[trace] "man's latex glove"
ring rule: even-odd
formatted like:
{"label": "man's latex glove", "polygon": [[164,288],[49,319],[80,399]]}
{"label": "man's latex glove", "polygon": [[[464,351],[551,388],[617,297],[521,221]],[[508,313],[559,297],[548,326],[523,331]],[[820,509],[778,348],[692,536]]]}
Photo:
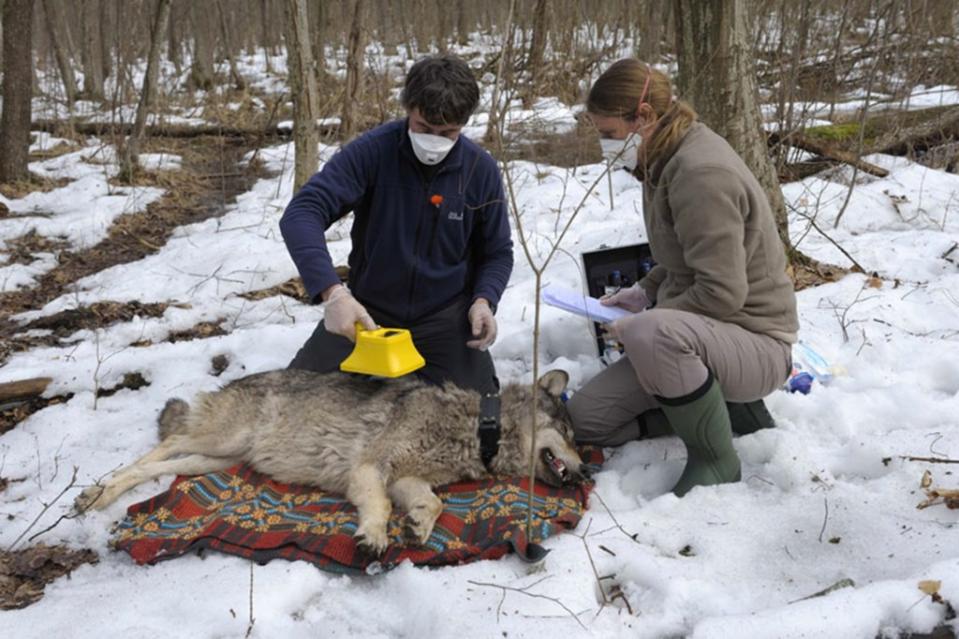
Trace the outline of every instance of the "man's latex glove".
{"label": "man's latex glove", "polygon": [[333,291],[325,302],[325,309],[324,324],[327,331],[348,338],[351,342],[356,340],[356,322],[360,323],[366,330],[375,330],[377,326],[375,322],[364,307],[356,300],[345,286],[340,286]]}
{"label": "man's latex glove", "polygon": [[633,313],[637,313],[646,309],[649,305],[650,301],[644,289],[637,283],[629,288],[622,289],[615,293],[602,296],[599,302],[605,306],[617,306]]}
{"label": "man's latex glove", "polygon": [[486,351],[495,340],[497,332],[497,326],[495,318],[487,300],[479,297],[471,306],[468,312],[468,317],[471,327],[472,336],[477,339],[467,341],[467,346],[482,351]]}

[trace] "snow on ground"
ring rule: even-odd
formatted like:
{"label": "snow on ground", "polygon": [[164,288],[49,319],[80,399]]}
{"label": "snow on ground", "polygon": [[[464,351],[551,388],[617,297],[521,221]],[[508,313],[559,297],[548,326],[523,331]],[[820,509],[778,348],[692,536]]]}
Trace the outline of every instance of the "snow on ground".
{"label": "snow on ground", "polygon": [[[832,238],[866,268],[888,279],[933,286],[931,278],[950,280],[956,276],[955,264],[939,257],[949,249],[959,232],[959,177],[919,165],[902,158],[872,154],[864,159],[890,171],[890,175],[882,180],[858,171],[856,185],[846,202],[853,170],[845,166],[783,187],[791,212],[791,231],[795,239],[802,238],[800,246],[814,256],[829,262],[850,266],[851,262],[826,236]],[[837,216],[842,221],[835,229]]]}
{"label": "snow on ground", "polygon": [[[675,437],[633,443],[609,451],[586,516],[576,531],[546,541],[550,556],[535,570],[515,558],[430,570],[405,565],[378,577],[332,576],[302,562],[253,566],[238,558],[212,554],[143,567],[107,549],[111,524],[133,503],[165,489],[170,477],[136,488],[105,512],[62,522],[38,541],[95,548],[102,560],[50,585],[42,601],[23,610],[0,613],[4,637],[157,635],[170,632],[198,638],[246,634],[253,590],[253,637],[542,637],[873,637],[898,630],[927,631],[943,619],[944,608],[917,590],[920,579],[942,580],[941,596],[959,606],[959,513],[940,506],[918,511],[922,471],[931,470],[935,485],[959,489],[952,467],[903,461],[905,455],[959,458],[959,249],[948,253],[959,240],[959,177],[884,155],[865,159],[891,170],[887,179],[858,174],[850,196],[851,170],[840,168],[784,187],[793,238],[806,253],[828,262],[850,264],[833,240],[882,281],[879,288],[862,274],[798,293],[802,337],[846,373],[808,395],[775,394],[766,400],[780,427],[735,440],[745,469],[741,484],[696,489],[681,500],[668,493],[683,467],[684,449]],[[238,294],[279,284],[295,275],[276,224],[292,193],[292,147],[286,144],[262,150],[258,156],[276,176],[256,182],[222,217],[179,228],[156,254],[85,277],[42,309],[15,317],[19,322],[104,300],[172,303],[163,315],[75,333],[62,348],[38,348],[14,355],[0,370],[0,382],[46,374],[54,379],[49,393],[74,393],[69,401],[43,409],[0,438],[0,476],[15,480],[0,495],[0,547],[9,547],[68,484],[74,466],[83,486],[127,463],[156,444],[155,416],[169,396],[193,396],[249,373],[284,367],[323,313],[280,295],[251,302]],[[598,165],[570,169],[516,161],[509,172],[536,263],[542,265],[585,195],[585,202],[545,272],[542,284],[583,285],[580,252],[643,241],[640,186],[622,171],[606,176]],[[32,230],[82,249],[100,240],[118,214],[142,210],[162,193],[157,189],[112,187],[113,149],[92,139],[80,149],[30,166],[37,174],[71,181],[58,189],[4,202],[12,215],[0,220],[0,246]],[[530,381],[535,279],[517,242],[516,267],[497,314],[501,335],[492,350],[501,379]],[[565,368],[575,389],[600,370],[588,322],[546,306],[541,311],[541,369]],[[505,125],[560,132],[574,125],[575,108],[545,97],[526,109],[511,103]],[[275,93],[285,90],[285,58],[271,55],[268,74],[262,50],[236,62],[257,88]],[[0,266],[1,291],[27,285],[56,265],[56,255],[44,252],[32,264]],[[223,323],[228,335],[168,344],[165,336],[204,321]],[[956,102],[955,87],[917,88],[907,102],[910,109]],[[151,385],[94,400],[96,388],[110,387],[135,370]],[[334,261],[343,264],[350,249],[347,220],[327,234]],[[371,49],[384,71],[400,73],[413,62],[406,47],[391,54]],[[39,517],[33,533],[66,513],[79,485]],[[486,38],[459,52],[468,58],[499,47],[499,38]],[[178,157],[141,156],[152,169],[175,168]],[[64,107],[37,102],[35,117],[65,117]],[[212,356],[229,355],[230,366],[219,379],[209,370]],[[828,104],[809,104],[795,109],[811,118],[828,114]],[[595,575],[602,575],[605,593],[616,587],[623,595],[605,605]],[[50,149],[60,141],[41,133],[31,150]],[[342,70],[342,51],[327,53],[328,71]],[[93,103],[77,102],[75,116],[101,113]],[[165,65],[162,78],[168,88],[184,81]],[[527,588],[540,599],[478,583]],[[486,131],[482,114],[467,129],[476,138]],[[805,599],[846,579],[856,585]],[[836,112],[857,108],[858,95]],[[336,149],[322,146],[324,161]]]}
{"label": "snow on ground", "polygon": [[[832,227],[846,196],[849,171],[785,186],[793,234],[814,257],[842,263],[845,259],[821,233],[808,229],[808,217],[883,281],[874,289],[861,274],[799,293],[803,337],[847,373],[806,396],[775,393],[767,402],[780,427],[736,440],[745,467],[741,484],[694,490],[681,500],[667,492],[683,468],[683,446],[674,438],[631,443],[609,453],[588,512],[576,531],[545,542],[551,553],[537,571],[514,558],[427,571],[407,565],[375,578],[328,575],[304,563],[275,562],[253,568],[254,636],[435,637],[639,636],[871,637],[892,629],[927,630],[942,620],[944,609],[916,588],[921,579],[942,579],[942,596],[959,603],[958,513],[940,506],[918,511],[920,476],[928,466],[937,485],[958,487],[947,466],[905,462],[900,455],[956,457],[959,450],[959,267],[940,257],[959,237],[959,178],[896,158],[874,156],[867,160],[890,169],[890,177],[856,185],[837,230]],[[278,177],[260,180],[221,217],[180,228],[157,254],[78,281],[76,291],[19,320],[102,300],[176,301],[160,319],[142,319],[73,335],[69,347],[36,349],[13,356],[0,371],[2,381],[38,375],[53,376],[52,393],[74,392],[72,400],[40,411],[0,438],[0,474],[15,481],[0,496],[0,545],[9,546],[68,482],[72,466],[86,485],[154,445],[156,413],[171,394],[187,397],[249,373],[283,367],[312,330],[322,311],[279,296],[250,302],[236,294],[275,285],[296,274],[277,231],[277,221],[291,194],[291,148],[282,144],[259,154]],[[41,540],[95,548],[102,560],[48,586],[40,603],[2,616],[9,637],[68,633],[75,637],[168,632],[174,623],[182,636],[238,636],[248,627],[251,566],[244,560],[212,554],[143,567],[107,549],[110,527],[127,505],[163,490],[170,478],[140,486],[107,511],[60,523]],[[623,171],[607,177],[598,165],[567,169],[516,161],[510,169],[525,229],[538,261],[545,258],[586,192],[591,191],[544,276],[544,283],[581,286],[580,252],[640,241],[643,231],[639,185]],[[503,379],[530,379],[534,277],[517,243],[516,268],[499,310],[500,338],[492,351]],[[542,366],[568,369],[576,388],[600,369],[587,323],[555,309],[542,308]],[[134,348],[128,344],[217,319],[226,322],[228,336]],[[129,371],[140,371],[152,385],[93,401],[95,388],[113,386]],[[102,196],[93,188],[61,193],[57,202],[100,211]],[[555,602],[475,584],[481,581],[520,589],[540,580],[529,592],[554,598],[578,615],[579,624]],[[348,226],[331,229],[331,253],[340,264],[349,252]],[[59,170],[87,175],[85,150],[59,159]],[[604,607],[589,558],[606,587],[619,587],[624,597]],[[75,488],[37,522],[43,527],[68,510]],[[210,357],[226,353],[232,362],[220,380],[210,372]],[[821,597],[802,599],[845,579],[856,584]],[[39,202],[12,201],[14,211],[37,209]],[[65,225],[51,222],[38,232],[64,233]]]}
{"label": "snow on ground", "polygon": [[[886,110],[917,110],[938,107],[948,107],[959,103],[959,88],[947,85],[928,87],[921,85],[916,85],[904,96],[897,98],[872,91],[867,102],[865,92],[857,92],[838,100],[834,103],[818,101],[796,102],[792,104],[793,127],[803,124],[806,128],[832,124],[830,120],[821,118],[840,116],[848,119],[859,112],[864,106],[868,106],[870,112]],[[777,118],[779,106],[774,98],[771,101],[761,105],[760,109],[763,116],[767,121],[766,126],[767,130],[776,130],[779,125]]]}
{"label": "snow on ground", "polygon": [[46,132],[39,131],[31,133],[31,142],[29,148],[30,153],[49,151],[60,144],[71,145],[71,142],[67,139],[56,137]]}
{"label": "snow on ground", "polygon": [[145,170],[150,172],[178,170],[182,168],[182,157],[176,154],[168,153],[140,153],[138,157],[139,166]]}
{"label": "snow on ground", "polygon": [[[164,193],[160,188],[135,186],[125,187],[112,185],[109,180],[117,175],[114,148],[91,138],[82,149],[53,158],[30,163],[30,170],[41,177],[64,181],[64,185],[45,192],[35,191],[23,198],[11,200],[0,195],[0,202],[8,207],[11,215],[0,218],[0,250],[4,249],[9,241],[32,232],[48,237],[64,240],[75,250],[90,247],[106,237],[113,222],[120,215],[142,211]],[[34,284],[39,276],[57,265],[51,254],[41,254],[29,265],[16,264],[0,265],[0,291],[8,291]],[[144,154],[147,165],[154,169],[171,167],[175,156],[161,158],[156,154]],[[34,144],[52,145],[56,138],[42,137]]]}
{"label": "snow on ground", "polygon": [[[541,135],[550,133],[563,134],[574,130],[577,124],[576,117],[577,108],[567,106],[556,98],[540,98],[527,109],[523,108],[521,99],[511,100],[503,119],[504,130],[514,135],[537,133]],[[474,139],[481,140],[486,132],[489,120],[489,108],[492,103],[492,92],[491,87],[481,95],[481,107],[470,119],[462,132]]]}

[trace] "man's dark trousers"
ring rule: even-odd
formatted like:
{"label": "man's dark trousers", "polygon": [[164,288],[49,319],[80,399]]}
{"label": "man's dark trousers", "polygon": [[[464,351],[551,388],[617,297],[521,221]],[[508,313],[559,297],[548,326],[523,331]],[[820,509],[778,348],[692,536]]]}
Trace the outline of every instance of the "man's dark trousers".
{"label": "man's dark trousers", "polygon": [[[452,304],[413,323],[405,325],[383,313],[371,308],[367,309],[377,325],[392,328],[406,328],[410,330],[414,344],[427,363],[415,373],[429,383],[438,384],[450,381],[463,388],[472,389],[484,394],[498,392],[498,382],[490,353],[466,347],[466,342],[473,339],[467,314],[470,301],[469,297],[463,297]],[[354,344],[344,337],[328,332],[322,320],[311,336],[289,364],[289,368],[309,370],[322,373],[337,371],[341,362],[351,353]]]}

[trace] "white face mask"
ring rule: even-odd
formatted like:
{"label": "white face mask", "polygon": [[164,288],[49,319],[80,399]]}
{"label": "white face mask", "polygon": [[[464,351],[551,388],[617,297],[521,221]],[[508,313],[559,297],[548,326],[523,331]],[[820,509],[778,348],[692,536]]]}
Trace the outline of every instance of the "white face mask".
{"label": "white face mask", "polygon": [[612,168],[617,168],[624,167],[631,171],[636,168],[638,161],[638,150],[642,142],[642,137],[637,133],[631,133],[626,139],[622,140],[603,138],[600,139],[602,154],[607,163],[612,163]]}
{"label": "white face mask", "polygon": [[449,154],[456,142],[446,137],[423,133],[417,133],[409,129],[408,132],[414,153],[419,161],[430,166],[438,164]]}

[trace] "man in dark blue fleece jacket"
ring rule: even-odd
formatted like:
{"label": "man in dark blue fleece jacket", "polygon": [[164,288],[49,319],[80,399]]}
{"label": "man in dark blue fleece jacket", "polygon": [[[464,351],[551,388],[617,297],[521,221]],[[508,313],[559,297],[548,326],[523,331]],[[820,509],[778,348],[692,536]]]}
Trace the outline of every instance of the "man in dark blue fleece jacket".
{"label": "man in dark blue fleece jacket", "polygon": [[[280,222],[281,233],[312,300],[325,303],[325,316],[289,367],[326,372],[335,370],[352,349],[356,322],[371,330],[377,325],[410,329],[416,346],[427,362],[417,374],[434,384],[448,381],[483,392],[495,392],[497,385],[492,359],[487,350],[496,338],[495,309],[512,271],[513,259],[508,214],[501,176],[494,158],[460,133],[479,101],[478,86],[467,64],[451,55],[421,59],[410,70],[400,99],[409,117],[379,126],[345,145],[295,194]],[[350,212],[354,213],[351,237],[349,289],[340,284],[323,236],[331,224]]]}

